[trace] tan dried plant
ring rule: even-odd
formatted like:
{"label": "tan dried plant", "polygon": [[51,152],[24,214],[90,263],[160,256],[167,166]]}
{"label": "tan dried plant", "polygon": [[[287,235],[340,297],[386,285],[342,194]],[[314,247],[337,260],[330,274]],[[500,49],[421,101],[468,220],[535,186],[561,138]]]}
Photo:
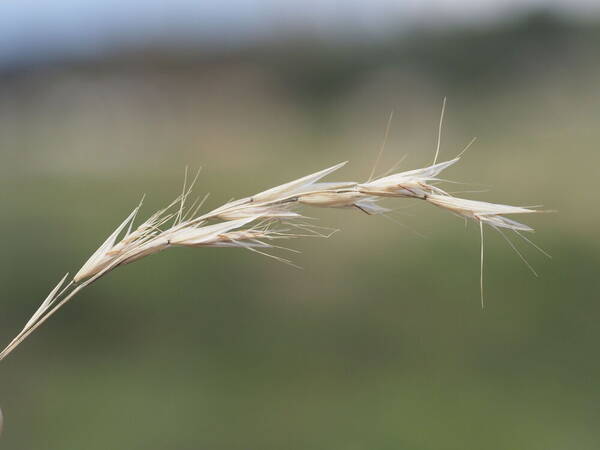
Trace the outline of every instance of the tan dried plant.
{"label": "tan dried plant", "polygon": [[[207,198],[198,199],[189,206],[185,206],[199,175],[187,183],[187,169],[182,192],[171,204],[156,212],[136,227],[134,223],[141,207],[142,201],[99,247],[68,283],[68,274],[64,276],[43,302],[24,327],[0,354],[1,361],[25,339],[65,304],[85,288],[116,268],[174,247],[238,247],[272,257],[282,262],[293,265],[291,261],[268,252],[281,248],[274,242],[306,236],[328,236],[337,231],[311,225],[299,211],[299,206],[306,205],[328,208],[349,208],[371,215],[386,215],[390,210],[377,204],[381,199],[390,197],[419,200],[438,207],[479,224],[482,238],[481,263],[483,268],[483,224],[498,230],[507,229],[526,239],[520,232],[534,230],[530,227],[506,217],[504,215],[536,213],[541,210],[458,198],[437,186],[441,172],[458,162],[462,154],[448,161],[437,163],[440,142],[438,133],[438,144],[433,164],[424,168],[395,173],[377,178],[373,176],[375,168],[366,182],[320,182],[321,179],[344,166],[345,162],[242,199],[231,201],[202,215],[198,213]],[[391,115],[385,135],[389,130]]]}

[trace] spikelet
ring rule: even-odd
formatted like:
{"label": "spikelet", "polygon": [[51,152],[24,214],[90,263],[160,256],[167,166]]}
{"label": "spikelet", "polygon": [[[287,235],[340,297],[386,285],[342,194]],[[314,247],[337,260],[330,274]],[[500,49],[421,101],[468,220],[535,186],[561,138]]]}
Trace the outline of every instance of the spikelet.
{"label": "spikelet", "polygon": [[79,282],[94,275],[109,265],[114,258],[110,253],[113,248],[118,237],[122,230],[129,225],[137,213],[140,206],[137,206],[130,214],[91,256],[74,276],[74,281]]}
{"label": "spikelet", "polygon": [[256,203],[263,203],[273,201],[279,201],[294,195],[295,193],[305,191],[313,184],[322,178],[344,166],[347,162],[347,161],[335,165],[331,167],[315,173],[267,190],[252,196],[251,200]]}
{"label": "spikelet", "polygon": [[423,168],[394,174],[365,183],[358,185],[359,191],[365,194],[380,196],[399,197],[414,197],[421,198],[432,192],[444,194],[445,192],[440,189],[433,186],[430,183],[438,180],[437,176],[444,170],[459,161],[458,156],[457,158]]}
{"label": "spikelet", "polygon": [[533,228],[526,225],[504,217],[502,215],[511,214],[520,214],[535,213],[540,211],[527,208],[463,199],[445,195],[432,194],[426,197],[426,201],[444,209],[448,210],[460,216],[480,221],[493,227],[506,228],[515,231],[533,231]]}

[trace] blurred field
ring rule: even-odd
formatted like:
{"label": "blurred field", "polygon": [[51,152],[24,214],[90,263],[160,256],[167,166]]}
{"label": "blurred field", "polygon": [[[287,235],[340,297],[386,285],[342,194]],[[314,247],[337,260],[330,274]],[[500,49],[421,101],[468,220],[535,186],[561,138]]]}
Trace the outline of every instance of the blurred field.
{"label": "blurred field", "polygon": [[600,248],[597,234],[600,222],[595,183],[599,167],[600,63],[596,56],[600,27],[568,25],[540,17],[490,30],[454,30],[356,46],[293,41],[221,55],[152,50],[103,60],[26,68],[0,74],[1,235],[0,282],[3,287],[0,340],[8,342],[66,270],[75,270],[146,192],[148,214],[178,194],[184,166],[204,167],[197,190],[210,193],[213,206],[347,159],[351,162],[335,179],[368,178],[391,108],[395,117],[381,171],[407,153],[403,168],[417,168],[432,161],[441,98],[449,96],[441,155],[453,158],[474,135],[479,141],[446,176],[475,184],[455,188],[492,190],[464,196],[514,204],[541,204],[560,213],[529,218],[536,242],[555,256],[550,262],[526,245],[523,251],[542,276],[535,279],[499,235],[486,233],[486,310],[479,309],[479,232],[451,215],[407,201],[391,202],[402,225],[348,211],[311,211],[325,225],[344,229],[326,241],[315,239],[294,242],[301,271],[237,249],[174,250],[116,271],[72,302],[1,365],[0,398],[6,424],[0,447],[11,450],[180,449],[476,449],[581,450],[599,448],[600,362],[596,359]]}

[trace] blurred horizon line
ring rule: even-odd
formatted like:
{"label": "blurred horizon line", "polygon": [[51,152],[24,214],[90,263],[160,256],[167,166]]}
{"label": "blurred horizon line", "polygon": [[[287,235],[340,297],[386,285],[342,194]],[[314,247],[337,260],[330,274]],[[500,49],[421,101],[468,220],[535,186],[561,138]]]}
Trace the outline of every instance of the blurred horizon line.
{"label": "blurred horizon line", "polygon": [[447,17],[443,20],[408,20],[392,14],[385,23],[381,22],[378,27],[366,26],[349,15],[338,18],[335,26],[329,27],[309,21],[283,21],[278,24],[271,22],[268,27],[248,26],[233,27],[231,22],[222,29],[217,28],[201,30],[185,21],[178,28],[174,22],[157,28],[142,29],[138,26],[133,29],[92,30],[90,34],[77,36],[73,28],[56,29],[55,35],[49,37],[19,29],[14,24],[12,29],[0,26],[0,35],[9,35],[0,41],[0,72],[4,72],[48,65],[118,59],[123,57],[173,55],[177,58],[194,58],[256,50],[315,43],[338,48],[351,45],[377,45],[408,41],[411,35],[432,36],[524,28],[531,22],[543,22],[559,28],[594,28],[600,25],[600,14],[585,14],[582,9],[577,15],[573,10],[565,14],[565,9],[556,4],[551,7],[537,5],[519,9],[511,9],[490,17]]}

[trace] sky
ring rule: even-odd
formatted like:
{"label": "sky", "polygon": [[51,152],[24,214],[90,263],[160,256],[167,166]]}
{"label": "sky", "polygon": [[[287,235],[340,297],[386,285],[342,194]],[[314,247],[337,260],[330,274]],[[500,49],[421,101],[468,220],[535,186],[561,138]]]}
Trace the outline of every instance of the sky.
{"label": "sky", "polygon": [[548,8],[581,17],[600,16],[600,1],[595,0],[336,0],[78,0],[4,0],[0,4],[0,65],[74,57],[87,57],[127,46],[166,42],[190,43],[209,47],[239,45],[257,40],[268,39],[286,32],[301,31],[324,35],[380,35],[392,30],[396,32],[411,25],[430,26],[452,23],[484,24],[533,9]]}

